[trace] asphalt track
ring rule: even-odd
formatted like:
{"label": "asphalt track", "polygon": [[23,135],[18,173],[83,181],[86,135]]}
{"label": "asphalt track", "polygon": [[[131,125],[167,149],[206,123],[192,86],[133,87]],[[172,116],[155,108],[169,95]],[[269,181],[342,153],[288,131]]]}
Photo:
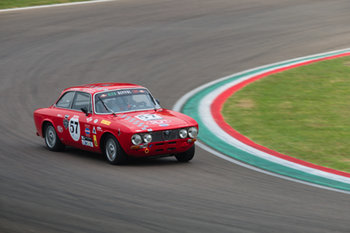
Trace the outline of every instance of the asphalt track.
{"label": "asphalt track", "polygon": [[83,83],[106,81],[132,82],[147,86],[165,107],[169,108],[184,94],[202,84],[239,71],[279,61],[317,53],[350,47],[350,2],[346,0],[260,0],[174,1],[146,0],[142,1],[123,0],[112,2],[75,6],[0,13],[0,144],[0,232],[230,232],[350,232],[350,195],[325,190],[273,177],[232,164],[198,148],[195,159],[190,164],[180,164],[171,158],[157,160],[134,162],[125,166],[112,166],[107,164],[102,156],[73,149],[60,153],[47,152],[43,140],[35,136],[32,113],[35,108],[47,106],[54,102],[62,89],[68,86]]}

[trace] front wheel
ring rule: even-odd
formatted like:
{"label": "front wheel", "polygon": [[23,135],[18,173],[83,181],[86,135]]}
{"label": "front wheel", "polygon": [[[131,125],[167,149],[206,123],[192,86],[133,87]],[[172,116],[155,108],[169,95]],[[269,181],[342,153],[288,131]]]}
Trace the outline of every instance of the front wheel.
{"label": "front wheel", "polygon": [[125,153],[120,146],[118,142],[114,136],[110,135],[111,136],[107,136],[104,146],[104,152],[107,159],[109,163],[114,164],[122,164],[126,162],[127,158],[127,157]]}
{"label": "front wheel", "polygon": [[193,145],[190,149],[182,153],[181,153],[175,155],[176,159],[180,162],[187,162],[193,159],[195,152],[195,145]]}
{"label": "front wheel", "polygon": [[63,149],[64,149],[64,145],[60,140],[58,137],[56,132],[52,124],[47,124],[45,127],[45,133],[44,135],[45,139],[45,143],[47,147],[50,151],[59,151]]}

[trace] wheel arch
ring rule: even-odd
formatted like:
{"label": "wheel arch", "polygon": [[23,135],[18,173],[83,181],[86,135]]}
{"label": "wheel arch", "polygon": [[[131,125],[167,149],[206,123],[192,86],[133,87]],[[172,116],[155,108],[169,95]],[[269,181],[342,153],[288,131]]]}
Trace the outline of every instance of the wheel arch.
{"label": "wheel arch", "polygon": [[102,153],[104,153],[105,147],[105,143],[108,136],[112,136],[115,137],[115,138],[118,142],[119,144],[119,141],[115,135],[113,133],[109,132],[104,132],[101,137],[99,142],[100,144],[100,149]]}
{"label": "wheel arch", "polygon": [[44,137],[45,133],[45,128],[48,127],[46,126],[50,124],[53,125],[54,129],[55,127],[52,121],[48,119],[46,119],[42,121],[41,128],[41,136]]}

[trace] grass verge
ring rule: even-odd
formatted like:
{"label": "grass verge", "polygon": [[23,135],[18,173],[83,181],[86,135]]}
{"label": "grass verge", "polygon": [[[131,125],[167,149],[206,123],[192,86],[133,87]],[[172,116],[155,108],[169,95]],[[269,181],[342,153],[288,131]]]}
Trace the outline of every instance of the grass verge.
{"label": "grass verge", "polygon": [[54,4],[63,3],[75,2],[84,1],[90,1],[88,0],[0,0],[0,9],[14,8],[21,7],[35,6],[42,5]]}
{"label": "grass verge", "polygon": [[226,122],[239,132],[248,137],[257,143],[284,154],[288,155],[323,166],[350,172],[350,57],[343,57],[296,68],[266,77],[249,85],[230,97],[225,104],[222,112]]}

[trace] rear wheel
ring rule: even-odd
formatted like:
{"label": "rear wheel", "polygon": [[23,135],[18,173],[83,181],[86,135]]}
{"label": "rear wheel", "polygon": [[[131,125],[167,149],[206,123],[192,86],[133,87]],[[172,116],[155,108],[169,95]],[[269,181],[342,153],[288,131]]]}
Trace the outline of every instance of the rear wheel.
{"label": "rear wheel", "polygon": [[122,164],[126,162],[127,158],[127,157],[124,151],[123,151],[115,137],[111,135],[108,135],[105,141],[104,148],[104,153],[109,163],[114,164]]}
{"label": "rear wheel", "polygon": [[176,159],[180,162],[187,162],[193,159],[195,152],[195,145],[193,145],[190,149],[182,153],[181,153],[175,155]]}
{"label": "rear wheel", "polygon": [[64,145],[60,140],[58,137],[56,132],[52,124],[47,124],[45,127],[44,133],[45,143],[47,147],[50,151],[59,151],[63,149],[64,149]]}

